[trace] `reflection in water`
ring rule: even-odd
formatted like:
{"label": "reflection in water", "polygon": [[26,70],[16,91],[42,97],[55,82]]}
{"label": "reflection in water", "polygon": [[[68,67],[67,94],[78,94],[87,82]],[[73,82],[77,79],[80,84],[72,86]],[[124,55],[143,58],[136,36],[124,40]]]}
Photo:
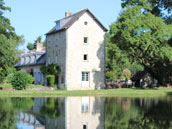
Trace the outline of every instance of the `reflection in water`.
{"label": "reflection in water", "polygon": [[144,129],[161,129],[163,128],[168,129],[172,128],[172,98],[168,97],[164,98],[115,98],[91,97],[68,97],[64,98],[59,98],[0,98],[0,129],[26,129],[24,128],[31,129]]}

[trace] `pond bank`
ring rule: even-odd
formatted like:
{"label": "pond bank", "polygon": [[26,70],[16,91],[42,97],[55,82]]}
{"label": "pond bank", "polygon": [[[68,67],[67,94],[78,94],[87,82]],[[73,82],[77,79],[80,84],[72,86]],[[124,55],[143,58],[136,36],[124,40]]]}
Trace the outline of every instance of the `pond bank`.
{"label": "pond bank", "polygon": [[72,91],[60,90],[23,90],[19,91],[15,90],[0,90],[0,97],[52,97],[69,96],[98,96],[115,97],[159,97],[168,95],[172,95],[172,88],[167,88],[149,89],[137,89],[124,88],[120,89],[110,89],[92,90],[76,90]]}

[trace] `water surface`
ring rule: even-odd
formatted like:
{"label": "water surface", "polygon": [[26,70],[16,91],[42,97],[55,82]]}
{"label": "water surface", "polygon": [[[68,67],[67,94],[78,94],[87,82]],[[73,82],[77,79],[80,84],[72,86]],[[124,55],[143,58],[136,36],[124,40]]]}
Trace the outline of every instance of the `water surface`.
{"label": "water surface", "polygon": [[0,98],[0,129],[172,129],[172,97],[168,96],[163,98],[129,98],[107,97],[75,97],[45,98]]}

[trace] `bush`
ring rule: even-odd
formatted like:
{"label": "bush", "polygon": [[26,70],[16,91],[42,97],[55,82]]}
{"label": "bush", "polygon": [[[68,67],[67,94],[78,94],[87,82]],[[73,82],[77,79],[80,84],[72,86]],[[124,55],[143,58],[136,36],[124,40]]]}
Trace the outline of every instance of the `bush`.
{"label": "bush", "polygon": [[14,68],[9,67],[7,70],[8,70],[7,81],[7,83],[11,83],[11,80],[13,76],[16,72],[16,69]]}
{"label": "bush", "polygon": [[54,87],[55,81],[55,76],[53,75],[49,75],[45,76],[47,77],[47,85],[50,87]]}
{"label": "bush", "polygon": [[106,79],[110,81],[114,80],[115,78],[115,73],[110,71],[106,72]]}
{"label": "bush", "polygon": [[29,74],[27,74],[27,78],[28,84],[33,84],[34,80],[35,80],[33,76]]}
{"label": "bush", "polygon": [[27,84],[29,84],[29,80],[31,83],[31,79],[27,79],[30,78],[27,74],[23,72],[19,71],[19,72],[14,73],[12,77],[11,76],[11,80],[10,80],[13,87],[18,90],[21,90],[26,88]]}
{"label": "bush", "polygon": [[4,83],[4,82],[6,75],[7,72],[2,68],[0,66],[0,83]]}

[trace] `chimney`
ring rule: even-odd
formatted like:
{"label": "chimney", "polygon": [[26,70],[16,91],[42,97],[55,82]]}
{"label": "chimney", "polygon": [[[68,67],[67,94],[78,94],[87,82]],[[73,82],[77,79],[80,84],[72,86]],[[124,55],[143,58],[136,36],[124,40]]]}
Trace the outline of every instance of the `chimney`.
{"label": "chimney", "polygon": [[43,43],[38,41],[37,39],[36,46],[36,51],[42,51],[43,45]]}
{"label": "chimney", "polygon": [[65,17],[71,16],[72,14],[72,12],[65,12]]}

